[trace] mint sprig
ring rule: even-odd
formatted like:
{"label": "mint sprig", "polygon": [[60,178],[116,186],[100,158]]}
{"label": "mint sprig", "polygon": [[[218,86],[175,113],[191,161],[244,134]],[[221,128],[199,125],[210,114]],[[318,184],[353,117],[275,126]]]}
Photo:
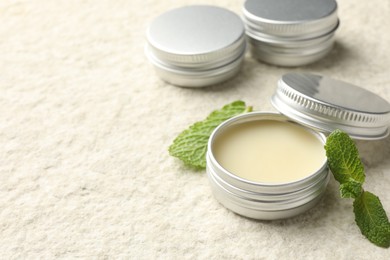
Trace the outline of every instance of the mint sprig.
{"label": "mint sprig", "polygon": [[371,193],[364,190],[362,186],[365,180],[364,167],[359,157],[359,154],[354,142],[347,134],[339,130],[334,130],[327,139],[325,147],[329,167],[335,178],[340,184],[340,193],[342,198],[354,198],[353,204],[355,216],[355,220],[363,235],[370,241],[378,246],[388,248],[390,245],[390,224],[385,211],[378,197]]}
{"label": "mint sprig", "polygon": [[251,112],[253,107],[247,107],[243,101],[236,101],[226,105],[219,110],[213,111],[205,120],[195,123],[178,135],[169,148],[169,154],[180,159],[187,165],[199,169],[205,169],[206,165],[206,156],[208,140],[213,130],[220,124],[226,120],[236,115],[246,112]]}
{"label": "mint sprig", "polygon": [[[340,194],[342,198],[354,198],[353,206],[355,215],[355,220],[363,235],[370,241],[378,246],[387,248],[390,247],[390,224],[385,211],[378,197],[362,188],[365,180],[365,176],[364,167],[359,157],[359,154],[354,142],[347,134],[339,130],[334,130],[327,139],[325,147],[329,167],[335,178],[340,184]],[[252,111],[252,107],[247,107],[243,101],[236,101],[230,104],[226,105],[221,109],[214,111],[204,120],[191,125],[188,129],[183,131],[173,142],[169,149],[169,154],[183,161],[187,165],[199,169],[205,169],[206,165],[206,156],[208,140],[213,130],[222,122],[236,115],[243,113]]]}

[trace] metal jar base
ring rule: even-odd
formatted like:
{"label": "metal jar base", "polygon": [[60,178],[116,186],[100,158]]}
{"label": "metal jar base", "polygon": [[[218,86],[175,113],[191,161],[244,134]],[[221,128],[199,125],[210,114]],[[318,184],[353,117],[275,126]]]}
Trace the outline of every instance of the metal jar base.
{"label": "metal jar base", "polygon": [[241,69],[244,58],[245,52],[245,48],[239,57],[233,61],[227,64],[222,65],[222,66],[205,70],[194,69],[174,66],[172,66],[163,63],[159,60],[154,57],[152,53],[146,47],[145,51],[147,56],[153,65],[158,76],[163,80],[169,83],[177,86],[186,87],[192,87],[196,88],[200,87],[204,87],[221,83],[235,76]]}
{"label": "metal jar base", "polygon": [[[241,178],[223,168],[216,160],[213,153],[213,144],[216,137],[231,126],[251,121],[272,120],[281,122],[292,123],[288,118],[281,114],[264,112],[253,112],[240,115],[226,121],[216,128],[209,139],[208,150],[206,157],[207,161],[207,174],[213,194],[220,203],[227,208],[240,215],[254,219],[269,220],[288,218],[303,213],[318,203],[325,191],[330,178],[326,158],[323,163],[316,171],[306,177],[295,181],[284,183],[263,183],[255,182]],[[324,135],[303,126],[301,127],[310,132],[315,136],[324,144],[326,139]]]}

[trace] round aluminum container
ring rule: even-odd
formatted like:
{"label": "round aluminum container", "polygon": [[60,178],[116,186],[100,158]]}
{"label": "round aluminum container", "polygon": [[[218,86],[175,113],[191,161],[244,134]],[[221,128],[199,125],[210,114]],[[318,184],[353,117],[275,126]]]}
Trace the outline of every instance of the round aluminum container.
{"label": "round aluminum container", "polygon": [[247,0],[244,5],[243,10],[243,18],[245,23],[247,35],[251,44],[251,53],[257,59],[271,64],[283,66],[299,66],[308,64],[317,61],[326,55],[332,48],[334,41],[334,34],[339,25],[337,13],[337,3],[333,0],[298,0],[294,1],[276,0]]}
{"label": "round aluminum container", "polygon": [[[252,112],[237,116],[226,121],[217,127],[210,137],[208,145],[208,151],[206,156],[207,162],[207,175],[216,199],[227,208],[241,215],[251,218],[267,220],[286,218],[297,215],[309,209],[317,203],[325,191],[329,178],[326,158],[316,171],[304,178],[295,181],[283,183],[263,183],[251,181],[240,177],[226,170],[218,162],[214,156],[213,151],[213,146],[216,138],[227,129],[231,126],[251,121],[270,120],[281,122],[292,123],[286,116],[280,114],[267,112]],[[308,128],[301,126],[324,144],[326,139],[324,135]]]}
{"label": "round aluminum container", "polygon": [[219,7],[200,5],[195,5],[175,9],[162,14],[153,21],[147,31],[147,44],[145,48],[146,55],[151,62],[155,67],[159,76],[164,80],[172,84],[187,87],[201,87],[215,84],[226,80],[234,76],[240,69],[246,49],[245,29],[242,21],[239,16],[228,10]]}
{"label": "round aluminum container", "polygon": [[389,134],[390,114],[390,104],[383,98],[367,90],[348,83],[323,76],[305,73],[289,73],[282,76],[278,82],[278,86],[271,100],[274,107],[280,112],[295,121],[323,132],[331,132],[336,129],[341,129],[356,139],[372,140],[385,138]]}

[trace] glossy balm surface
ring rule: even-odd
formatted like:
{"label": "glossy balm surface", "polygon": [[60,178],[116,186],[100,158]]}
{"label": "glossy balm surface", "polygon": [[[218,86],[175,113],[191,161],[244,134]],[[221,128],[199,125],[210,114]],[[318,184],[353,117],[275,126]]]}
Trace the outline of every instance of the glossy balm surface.
{"label": "glossy balm surface", "polygon": [[242,178],[252,181],[263,183],[284,183],[296,181],[304,178],[316,172],[322,167],[326,160],[324,145],[317,136],[305,128],[293,123],[273,120],[257,120],[259,121],[246,122],[231,126],[223,131],[216,139],[213,145],[213,153],[218,163],[229,172]]}

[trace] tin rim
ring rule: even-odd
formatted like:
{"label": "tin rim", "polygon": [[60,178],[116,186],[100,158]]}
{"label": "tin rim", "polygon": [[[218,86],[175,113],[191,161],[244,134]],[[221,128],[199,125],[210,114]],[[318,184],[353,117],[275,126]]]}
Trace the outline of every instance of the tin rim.
{"label": "tin rim", "polygon": [[[218,172],[220,177],[226,180],[227,179],[236,183],[243,184],[247,190],[251,190],[251,187],[255,192],[260,187],[271,190],[271,192],[277,188],[277,190],[284,190],[288,192],[299,189],[299,187],[305,186],[304,184],[312,181],[314,177],[318,177],[327,167],[327,159],[325,156],[324,161],[317,171],[303,178],[290,182],[276,183],[256,182],[242,178],[228,171],[220,165],[213,155],[213,144],[216,137],[223,130],[231,125],[250,121],[260,120],[267,120],[265,119],[295,123],[285,116],[281,114],[270,112],[249,112],[251,113],[242,114],[234,117],[222,123],[214,130],[209,139],[208,144],[208,150],[207,154],[209,157],[211,163]],[[301,125],[297,124],[299,126],[310,132],[315,136],[316,136],[321,143],[325,144],[326,138],[322,133],[318,133]]]}
{"label": "tin rim", "polygon": [[325,192],[329,179],[329,173],[322,184],[316,189],[314,189],[310,192],[304,194],[300,197],[289,199],[282,201],[264,201],[259,199],[255,199],[246,197],[242,197],[228,190],[221,186],[221,184],[214,179],[216,177],[212,174],[208,174],[208,177],[211,178],[210,181],[216,192],[221,192],[225,198],[222,200],[228,200],[237,204],[243,207],[255,210],[262,211],[280,211],[297,208],[308,203],[316,198]]}
{"label": "tin rim", "polygon": [[313,37],[303,38],[279,37],[266,34],[248,29],[246,32],[247,37],[253,42],[257,43],[257,42],[275,46],[286,47],[303,47],[309,45],[313,45],[318,44],[327,40],[335,35],[335,33],[339,26],[339,22],[333,29],[323,34]]}
{"label": "tin rim", "polygon": [[323,42],[309,46],[301,47],[280,47],[273,45],[267,45],[252,43],[252,49],[254,49],[258,52],[261,53],[265,53],[269,55],[278,56],[289,57],[295,56],[300,57],[314,55],[321,53],[326,50],[330,49],[333,47],[334,41],[333,37],[332,37]]}
{"label": "tin rim", "polygon": [[[224,189],[239,197],[267,202],[280,202],[302,198],[304,196],[313,192],[322,186],[329,181],[329,173],[324,174],[321,178],[313,180],[313,182],[308,184],[307,186],[292,192],[276,193],[262,193],[262,191],[256,191],[246,190],[231,184],[217,175],[212,167],[208,167],[207,171],[211,176],[215,182],[216,182]],[[207,157],[207,163],[210,163],[209,159]]]}
{"label": "tin rim", "polygon": [[265,211],[263,210],[248,208],[229,200],[223,200],[224,197],[220,194],[216,194],[214,191],[214,195],[219,202],[221,204],[228,209],[242,216],[255,219],[266,220],[271,220],[284,219],[296,216],[305,212],[313,207],[318,203],[325,193],[324,192],[312,200],[307,203],[295,208],[292,208],[284,210]]}
{"label": "tin rim", "polygon": [[145,47],[145,52],[148,57],[153,65],[157,73],[161,79],[171,84],[183,87],[193,87],[197,88],[204,87],[211,85],[217,84],[227,80],[235,76],[240,70],[242,64],[244,60],[245,51],[235,60],[230,63],[223,66],[208,70],[199,70],[185,69],[177,67],[167,66],[153,59],[153,57],[149,55]]}
{"label": "tin rim", "polygon": [[168,66],[193,69],[200,69],[204,70],[218,67],[227,64],[236,59],[245,51],[246,47],[245,34],[243,34],[237,41],[230,46],[229,52],[218,53],[216,52],[205,53],[203,58],[197,56],[182,54],[180,55],[172,53],[163,52],[148,42],[145,48],[145,52],[155,60],[157,60],[161,63],[165,64]]}
{"label": "tin rim", "polygon": [[144,50],[145,54],[151,63],[156,66],[162,69],[173,73],[178,74],[186,75],[196,77],[212,74],[218,74],[218,72],[225,70],[230,70],[230,67],[234,67],[234,64],[244,57],[247,47],[246,43],[244,41],[244,45],[241,46],[239,53],[233,57],[228,57],[224,60],[221,60],[217,62],[206,65],[208,66],[198,67],[184,67],[169,63],[165,62],[154,55],[151,49],[149,44],[146,44]]}
{"label": "tin rim", "polygon": [[[383,139],[389,135],[390,112],[390,103],[373,93],[367,90],[345,82],[318,75],[306,73],[287,73],[279,79],[277,88],[270,101],[278,111],[295,121],[308,127],[324,132],[329,133],[337,129],[340,129],[348,133],[353,139],[374,140]],[[384,107],[387,102],[387,110],[381,107],[378,111],[371,111],[366,106],[367,112],[362,108],[359,109],[338,104],[340,102],[324,101],[316,95],[320,87],[325,89],[329,87],[333,89],[333,95],[342,98],[345,102],[349,99],[354,102],[350,97],[351,93],[345,91],[364,93],[366,99],[370,97],[373,103],[378,102]],[[290,77],[295,86],[302,87],[300,91],[288,85],[283,79],[286,77]],[[301,93],[302,89],[306,89],[313,91],[313,95]],[[338,84],[338,88],[334,88]]]}
{"label": "tin rim", "polygon": [[333,43],[329,48],[317,53],[315,53],[308,55],[297,55],[275,54],[264,52],[253,47],[251,47],[251,53],[255,59],[273,65],[289,67],[294,67],[301,66],[313,63],[326,56],[333,48]]}

